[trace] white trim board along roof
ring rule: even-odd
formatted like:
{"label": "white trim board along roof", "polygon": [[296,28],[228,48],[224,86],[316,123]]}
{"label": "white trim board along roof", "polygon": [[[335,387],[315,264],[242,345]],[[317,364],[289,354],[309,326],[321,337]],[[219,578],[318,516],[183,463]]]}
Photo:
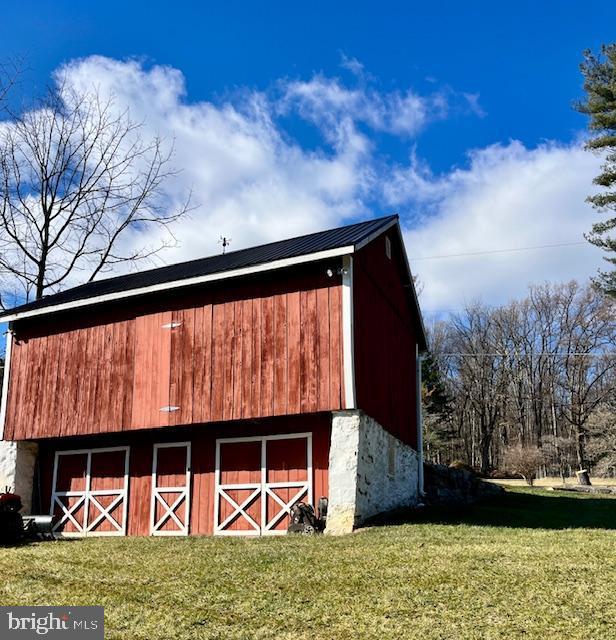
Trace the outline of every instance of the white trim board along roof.
{"label": "white trim board along roof", "polygon": [[[91,282],[0,313],[0,322],[9,322],[164,291],[279,269],[301,264],[352,254],[395,225],[399,233],[398,215],[381,218],[232,252],[136,273]],[[414,302],[419,313],[416,297],[413,290]],[[412,278],[409,270],[409,277],[412,284]]]}

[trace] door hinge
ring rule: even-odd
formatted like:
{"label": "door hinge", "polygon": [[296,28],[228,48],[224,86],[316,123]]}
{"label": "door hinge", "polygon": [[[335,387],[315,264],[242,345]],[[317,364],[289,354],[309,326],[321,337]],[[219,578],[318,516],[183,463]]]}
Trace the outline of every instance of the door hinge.
{"label": "door hinge", "polygon": [[162,407],[160,410],[160,412],[164,412],[169,413],[174,412],[179,410],[181,408],[178,406],[165,406],[167,407]]}
{"label": "door hinge", "polygon": [[162,325],[162,328],[165,329],[173,329],[181,326],[182,324],[182,322],[172,322]]}

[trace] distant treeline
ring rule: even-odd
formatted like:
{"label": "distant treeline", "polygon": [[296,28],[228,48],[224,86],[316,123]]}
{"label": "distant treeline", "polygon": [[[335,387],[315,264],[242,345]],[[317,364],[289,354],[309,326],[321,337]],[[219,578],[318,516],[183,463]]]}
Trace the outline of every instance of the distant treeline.
{"label": "distant treeline", "polygon": [[439,462],[463,461],[487,474],[495,470],[506,470],[512,448],[528,452],[542,472],[549,475],[569,475],[577,469],[588,468],[596,475],[616,476],[616,303],[592,287],[571,282],[563,285],[531,286],[527,298],[499,307],[476,303],[429,328],[431,355],[423,362],[426,458]]}

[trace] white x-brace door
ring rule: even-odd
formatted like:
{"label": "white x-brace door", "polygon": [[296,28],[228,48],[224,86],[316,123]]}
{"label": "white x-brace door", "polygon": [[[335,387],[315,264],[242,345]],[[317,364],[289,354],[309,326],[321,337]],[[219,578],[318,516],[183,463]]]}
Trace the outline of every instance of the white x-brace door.
{"label": "white x-brace door", "polygon": [[[214,535],[284,535],[285,530],[276,529],[276,525],[290,512],[292,506],[301,500],[313,504],[312,459],[312,433],[296,433],[276,435],[216,439],[215,498]],[[268,461],[267,457],[268,443],[275,440],[299,440],[305,440],[306,452],[306,480],[278,482],[268,481]],[[256,482],[240,483],[222,482],[221,455],[221,446],[227,444],[251,443],[260,443],[260,480]],[[249,509],[256,501],[260,501],[259,518],[249,513]],[[249,528],[239,529],[230,529],[229,525],[239,519]],[[221,521],[222,507],[226,502],[231,508]],[[283,499],[277,494],[277,490],[288,490],[287,498]],[[270,513],[267,505],[276,504],[276,510]],[[233,492],[243,494],[241,500],[232,496]]]}
{"label": "white x-brace door", "polygon": [[[60,507],[60,517],[53,527],[53,531],[67,537],[79,537],[91,535],[100,536],[126,536],[129,457],[130,446],[60,451],[55,453],[50,514],[54,515],[56,507]],[[107,489],[92,489],[92,457],[101,454],[115,453],[124,453],[124,473],[121,487]],[[57,490],[59,468],[62,458],[70,456],[86,456],[84,486],[83,490]],[[68,522],[74,527],[76,531],[61,531]],[[102,523],[110,525],[110,530],[99,530]],[[122,515],[118,518],[113,515],[117,509]]]}
{"label": "white x-brace door", "polygon": [[[190,510],[191,454],[191,442],[172,442],[170,443],[159,443],[154,445],[153,454],[151,507],[151,521],[150,534],[157,536],[178,536],[189,535]],[[173,474],[183,476],[184,484],[171,486],[159,484],[159,452],[170,449],[185,449],[185,463],[179,474]]]}

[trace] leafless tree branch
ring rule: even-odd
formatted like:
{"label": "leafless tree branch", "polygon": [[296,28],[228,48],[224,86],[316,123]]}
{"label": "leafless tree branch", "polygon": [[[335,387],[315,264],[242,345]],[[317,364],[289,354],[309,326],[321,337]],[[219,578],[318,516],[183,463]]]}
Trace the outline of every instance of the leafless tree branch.
{"label": "leafless tree branch", "polygon": [[[145,140],[143,123],[134,122],[127,111],[118,107],[113,97],[104,98],[95,90],[79,93],[66,83],[60,83],[35,105],[22,113],[12,115],[0,133],[0,275],[3,291],[22,290],[38,299],[66,284],[93,280],[100,274],[121,264],[149,260],[176,241],[170,227],[190,210],[190,193],[180,202],[173,202],[164,191],[166,183],[178,174],[172,166],[173,145],[158,137]],[[153,227],[163,228],[167,233],[156,246],[136,248],[124,241],[131,232],[141,232]]]}

